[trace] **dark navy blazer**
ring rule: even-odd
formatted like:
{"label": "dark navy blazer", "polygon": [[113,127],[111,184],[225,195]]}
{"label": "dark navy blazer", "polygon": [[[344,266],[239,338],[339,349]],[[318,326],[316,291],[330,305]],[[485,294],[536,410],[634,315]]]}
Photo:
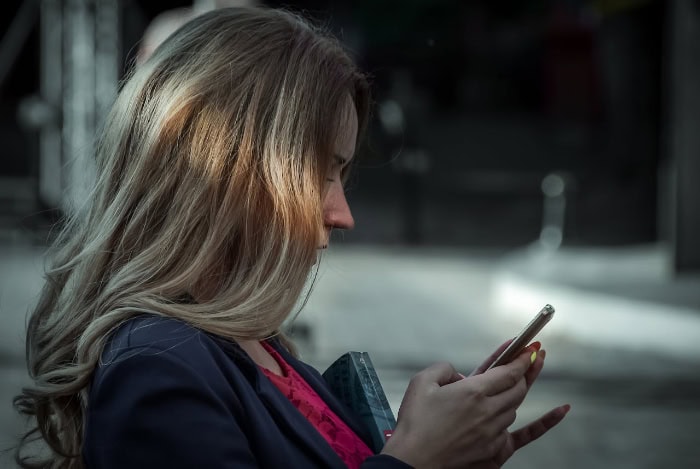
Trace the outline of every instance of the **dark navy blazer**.
{"label": "dark navy blazer", "polygon": [[[313,426],[264,375],[246,353],[235,343],[204,332],[178,320],[151,316],[139,316],[120,326],[107,343],[90,388],[86,415],[83,456],[89,469],[134,468],[323,468],[345,468],[345,464]],[[370,438],[357,419],[330,393],[318,371],[289,355],[276,341],[270,341],[284,358],[315,390],[334,412],[371,447]],[[363,469],[408,468],[406,464],[388,455],[375,455],[364,461]]]}

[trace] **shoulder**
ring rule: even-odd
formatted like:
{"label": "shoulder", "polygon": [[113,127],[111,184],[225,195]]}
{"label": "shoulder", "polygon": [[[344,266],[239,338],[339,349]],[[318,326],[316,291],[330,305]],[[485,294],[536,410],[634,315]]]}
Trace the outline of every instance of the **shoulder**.
{"label": "shoulder", "polygon": [[102,362],[109,363],[117,359],[124,358],[134,351],[150,351],[156,352],[171,351],[176,352],[180,348],[192,348],[192,342],[201,339],[202,331],[183,321],[174,318],[152,315],[137,316],[126,321],[116,328],[106,343],[102,355]]}
{"label": "shoulder", "polygon": [[141,315],[126,321],[113,332],[105,344],[93,377],[93,390],[98,390],[105,381],[128,374],[142,377],[142,381],[150,382],[149,377],[160,373],[167,373],[171,375],[188,374],[191,380],[196,378],[209,387],[221,387],[229,392],[232,380],[239,381],[247,377],[251,366],[247,357],[235,343],[207,333],[192,325],[178,319],[153,315]]}
{"label": "shoulder", "polygon": [[85,423],[84,457],[89,466],[107,468],[130,467],[228,467],[235,462],[241,462],[241,468],[254,459],[247,446],[245,416],[247,409],[242,400],[250,401],[254,393],[246,375],[233,354],[214,337],[182,321],[152,316],[141,316],[127,321],[116,329],[106,344],[89,389]]}

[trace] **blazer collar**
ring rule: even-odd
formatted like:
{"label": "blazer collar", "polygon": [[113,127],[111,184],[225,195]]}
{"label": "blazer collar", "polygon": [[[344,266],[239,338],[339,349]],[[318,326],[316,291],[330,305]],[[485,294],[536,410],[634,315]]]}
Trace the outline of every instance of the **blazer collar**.
{"label": "blazer collar", "polygon": [[[317,430],[262,372],[244,350],[234,342],[225,340],[226,348],[231,351],[234,359],[247,378],[283,433],[316,456],[320,462],[319,467],[346,468],[347,466]],[[321,376],[311,372],[311,368],[292,356],[278,341],[273,339],[269,342],[292,368],[299,373],[336,415],[344,421],[369,447],[373,447],[368,433],[351,413],[331,394]]]}
{"label": "blazer collar", "polygon": [[376,453],[382,450],[380,448],[373,448],[372,439],[367,430],[354,414],[344,405],[339,400],[329,389],[323,377],[315,370],[292,356],[289,352],[274,341],[271,343],[289,365],[294,368],[317,393],[321,398],[338,417],[345,422],[356,435],[370,448]]}

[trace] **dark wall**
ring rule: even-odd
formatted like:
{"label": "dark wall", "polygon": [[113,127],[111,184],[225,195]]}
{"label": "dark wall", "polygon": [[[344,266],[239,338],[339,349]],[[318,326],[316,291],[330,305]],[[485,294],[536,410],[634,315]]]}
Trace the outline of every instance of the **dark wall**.
{"label": "dark wall", "polygon": [[[270,7],[289,6],[325,21],[350,48],[371,77],[376,103],[374,121],[349,193],[359,225],[345,240],[390,243],[405,242],[465,245],[485,244],[516,245],[536,239],[542,224],[543,199],[540,186],[543,177],[556,170],[569,180],[565,237],[569,243],[615,244],[656,240],[659,151],[659,119],[663,112],[661,101],[662,36],[666,3],[659,1],[637,1],[622,9],[595,10],[585,1],[513,1],[403,0],[336,2],[312,0],[293,2],[266,2]],[[0,138],[4,138],[0,175],[32,174],[36,167],[36,144],[16,122],[17,108],[22,99],[38,90],[38,30],[34,26],[10,75],[0,90]],[[138,41],[149,22],[163,10],[191,4],[185,1],[129,1],[122,2],[122,66],[125,71],[134,57]],[[403,117],[401,131],[392,131],[383,120],[381,111],[398,107]],[[0,3],[0,25],[6,28],[22,1]]]}

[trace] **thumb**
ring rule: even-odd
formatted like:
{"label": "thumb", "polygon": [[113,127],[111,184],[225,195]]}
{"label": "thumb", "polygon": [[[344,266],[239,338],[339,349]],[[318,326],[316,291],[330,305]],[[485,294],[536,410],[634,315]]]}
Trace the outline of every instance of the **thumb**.
{"label": "thumb", "polygon": [[440,386],[444,386],[460,380],[464,378],[464,376],[457,372],[451,364],[446,362],[442,362],[431,365],[416,376],[422,383],[429,384],[435,383]]}

